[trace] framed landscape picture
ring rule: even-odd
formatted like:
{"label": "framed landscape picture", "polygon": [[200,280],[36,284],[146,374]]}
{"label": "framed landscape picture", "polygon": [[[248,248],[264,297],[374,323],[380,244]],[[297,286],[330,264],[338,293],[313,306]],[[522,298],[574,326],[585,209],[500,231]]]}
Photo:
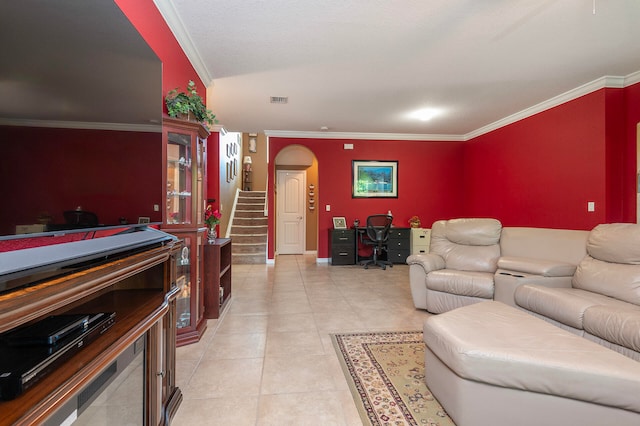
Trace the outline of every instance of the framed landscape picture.
{"label": "framed landscape picture", "polygon": [[352,165],[352,198],[398,198],[398,161],[375,161],[353,160]]}

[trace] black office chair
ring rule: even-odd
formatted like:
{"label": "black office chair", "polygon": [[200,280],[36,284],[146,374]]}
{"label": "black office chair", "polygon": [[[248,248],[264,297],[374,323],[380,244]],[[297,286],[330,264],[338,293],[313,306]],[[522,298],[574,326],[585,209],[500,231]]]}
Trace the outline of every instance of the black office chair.
{"label": "black office chair", "polygon": [[393,267],[393,265],[391,261],[381,259],[381,254],[387,250],[386,245],[389,237],[389,233],[393,218],[390,215],[382,214],[372,215],[367,217],[366,228],[366,234],[368,238],[364,239],[362,243],[373,246],[373,253],[372,258],[361,263],[365,270],[369,268],[367,267],[371,264],[379,266],[385,271],[386,266]]}
{"label": "black office chair", "polygon": [[64,210],[63,214],[66,224],[77,227],[93,227],[98,226],[98,218],[96,214],[92,212],[87,211],[75,210],[65,211]]}

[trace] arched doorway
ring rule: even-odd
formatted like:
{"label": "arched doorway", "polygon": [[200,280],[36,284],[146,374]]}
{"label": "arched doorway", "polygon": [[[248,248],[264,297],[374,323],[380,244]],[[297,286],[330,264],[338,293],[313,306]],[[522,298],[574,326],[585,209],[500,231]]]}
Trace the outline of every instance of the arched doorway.
{"label": "arched doorway", "polygon": [[275,254],[292,254],[317,253],[318,241],[318,216],[316,208],[319,190],[318,185],[318,161],[313,152],[306,147],[299,145],[291,145],[282,149],[275,157],[275,221]]}

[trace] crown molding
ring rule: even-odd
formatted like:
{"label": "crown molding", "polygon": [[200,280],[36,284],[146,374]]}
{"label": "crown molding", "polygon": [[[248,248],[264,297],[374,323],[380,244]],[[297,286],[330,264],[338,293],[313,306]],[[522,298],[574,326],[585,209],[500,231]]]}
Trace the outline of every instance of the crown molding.
{"label": "crown molding", "polygon": [[603,88],[623,88],[640,82],[640,71],[622,77],[618,76],[604,76],[538,104],[501,119],[463,135],[435,134],[408,134],[374,133],[330,132],[315,132],[268,130],[264,131],[266,136],[293,138],[376,140],[404,140],[427,141],[467,141],[536,114],[573,100]]}
{"label": "crown molding", "polygon": [[429,141],[464,141],[463,136],[459,135],[433,134],[415,134],[393,133],[372,133],[350,132],[329,132],[325,131],[317,132],[295,131],[269,130],[265,130],[264,134],[268,137],[299,138],[324,139],[372,140],[385,140],[394,141],[398,140]]}
{"label": "crown molding", "polygon": [[20,119],[12,119],[0,118],[0,125],[11,126],[34,127],[56,128],[77,129],[100,130],[124,131],[161,133],[163,127],[159,124],[133,124],[115,123],[93,122],[62,121],[46,120]]}
{"label": "crown molding", "polygon": [[626,87],[640,82],[640,70],[636,72],[625,76],[624,81],[624,86]]}
{"label": "crown molding", "polygon": [[199,77],[207,88],[210,85],[213,79],[193,41],[186,30],[183,22],[173,4],[170,0],[152,0],[159,11],[184,52],[187,58],[191,63]]}
{"label": "crown molding", "polygon": [[623,88],[634,83],[628,83],[634,79],[640,80],[640,71],[625,77],[615,76],[605,76],[592,81],[528,108],[482,127],[464,135],[463,139],[467,141],[536,114],[568,102],[603,88]]}
{"label": "crown molding", "polygon": [[223,125],[219,124],[216,124],[209,126],[210,130],[216,132],[221,132],[223,128]]}

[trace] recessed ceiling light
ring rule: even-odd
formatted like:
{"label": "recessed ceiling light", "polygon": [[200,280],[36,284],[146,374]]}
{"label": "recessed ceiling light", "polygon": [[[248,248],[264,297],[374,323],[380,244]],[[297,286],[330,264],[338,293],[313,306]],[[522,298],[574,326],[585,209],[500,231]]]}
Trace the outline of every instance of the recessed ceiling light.
{"label": "recessed ceiling light", "polygon": [[438,109],[432,108],[423,108],[410,113],[410,118],[417,119],[421,121],[428,121],[435,117],[436,116],[442,112]]}

